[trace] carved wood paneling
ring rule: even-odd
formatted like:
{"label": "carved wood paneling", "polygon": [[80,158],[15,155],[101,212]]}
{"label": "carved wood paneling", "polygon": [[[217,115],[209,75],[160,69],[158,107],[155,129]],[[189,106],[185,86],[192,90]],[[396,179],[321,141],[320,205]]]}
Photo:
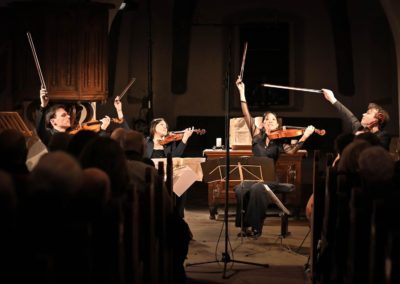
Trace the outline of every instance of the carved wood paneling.
{"label": "carved wood paneling", "polygon": [[108,11],[113,5],[96,3],[54,4],[50,2],[35,5],[27,2],[10,6],[10,11],[15,14],[14,28],[15,32],[14,41],[15,45],[14,70],[14,93],[18,99],[27,100],[36,99],[38,95],[40,84],[30,48],[25,33],[30,30],[34,42],[50,97],[51,101],[105,101],[108,95],[108,60],[107,56],[108,36]]}

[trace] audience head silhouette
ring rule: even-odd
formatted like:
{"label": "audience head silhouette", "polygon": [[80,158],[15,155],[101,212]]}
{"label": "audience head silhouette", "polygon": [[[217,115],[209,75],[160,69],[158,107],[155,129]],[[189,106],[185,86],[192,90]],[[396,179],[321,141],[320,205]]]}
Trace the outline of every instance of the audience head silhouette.
{"label": "audience head silhouette", "polygon": [[17,168],[24,165],[26,161],[27,157],[27,149],[25,139],[22,133],[16,130],[12,129],[8,129],[0,132],[0,168],[4,169],[8,171],[13,171]]}

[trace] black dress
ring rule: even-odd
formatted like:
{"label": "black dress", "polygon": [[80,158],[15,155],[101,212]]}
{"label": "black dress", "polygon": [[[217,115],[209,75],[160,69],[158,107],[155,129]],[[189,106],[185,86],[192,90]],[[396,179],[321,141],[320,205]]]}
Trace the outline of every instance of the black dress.
{"label": "black dress", "polygon": [[[166,158],[170,152],[172,157],[181,157],[187,145],[181,141],[177,143],[174,141],[165,145],[164,144],[164,149],[154,149],[154,140],[150,137],[146,137],[146,151],[143,158]],[[183,218],[184,216],[184,209],[187,197],[186,191],[179,197],[176,196],[176,204],[175,208],[179,216]]]}
{"label": "black dress", "polygon": [[176,141],[164,145],[164,150],[160,150],[164,152],[164,156],[160,157],[159,156],[157,157],[153,155],[161,155],[160,153],[154,154],[153,153],[154,151],[158,151],[158,150],[154,150],[154,142],[152,138],[151,137],[147,137],[145,142],[146,144],[146,151],[144,155],[145,158],[158,158],[167,157],[169,153],[170,154],[174,157],[181,157],[186,147],[186,144],[181,141],[177,143]]}
{"label": "black dress", "polygon": [[[262,232],[263,226],[266,216],[266,212],[270,202],[266,192],[265,185],[264,183],[246,181],[234,187],[237,202],[235,223],[236,227],[241,227],[243,230],[248,227],[252,228],[256,236],[260,236]],[[267,146],[265,142],[267,138],[265,132],[261,129],[261,133],[253,138],[252,151],[254,156],[272,158],[275,162],[278,160],[280,153],[284,152],[297,151],[303,144],[302,142],[292,145],[285,139],[281,139],[271,140]],[[271,181],[271,183],[265,183],[272,191],[281,193],[286,192],[294,191],[294,185],[285,183],[280,183],[277,181]]]}

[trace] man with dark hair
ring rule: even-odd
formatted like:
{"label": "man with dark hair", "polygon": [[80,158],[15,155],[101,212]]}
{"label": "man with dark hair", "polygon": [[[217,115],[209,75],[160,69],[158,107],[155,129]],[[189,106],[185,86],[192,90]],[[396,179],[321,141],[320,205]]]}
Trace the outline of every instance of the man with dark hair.
{"label": "man with dark hair", "polygon": [[384,130],[383,130],[389,120],[389,113],[380,106],[374,103],[369,103],[367,111],[363,115],[361,121],[356,118],[353,113],[336,99],[333,92],[327,89],[322,89],[325,99],[331,103],[339,112],[342,117],[346,122],[351,124],[352,128],[352,132],[356,135],[367,132],[370,132],[376,135],[379,139],[381,144],[384,148],[389,149],[390,139],[390,135]]}
{"label": "man with dark hair", "polygon": [[[49,99],[47,95],[47,91],[44,89],[40,89],[40,108],[36,114],[36,125],[37,133],[40,138],[45,145],[48,146],[51,138],[55,133],[59,133],[68,132],[71,127],[71,117],[67,111],[66,106],[59,104],[54,105],[49,108]],[[123,123],[122,125],[127,128],[126,122],[124,123],[122,109],[122,105],[118,95],[115,99],[114,104],[118,114],[118,120],[121,120]],[[101,124],[100,128],[103,132],[107,129],[111,121],[110,117],[106,116],[100,120]]]}

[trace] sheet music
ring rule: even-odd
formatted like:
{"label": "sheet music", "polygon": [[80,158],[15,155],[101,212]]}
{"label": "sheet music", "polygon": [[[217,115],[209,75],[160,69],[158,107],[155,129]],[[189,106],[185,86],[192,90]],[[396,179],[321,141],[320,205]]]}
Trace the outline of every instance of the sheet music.
{"label": "sheet music", "polygon": [[[182,166],[187,166],[193,170],[196,174],[196,181],[202,181],[203,179],[203,173],[200,164],[206,160],[204,157],[183,158],[175,157],[171,160],[173,160],[173,166],[174,170],[177,169],[184,167]],[[167,159],[165,158],[154,158],[152,159],[155,164],[156,168],[157,168],[160,161],[164,162],[164,171],[166,171]]]}
{"label": "sheet music", "polygon": [[268,186],[269,185],[264,184],[264,186],[268,194],[271,198],[271,199],[285,214],[290,215],[291,215],[291,213],[283,204],[275,194]]}
{"label": "sheet music", "polygon": [[196,181],[197,177],[196,173],[190,168],[187,166],[182,166],[184,167],[178,169],[174,169],[173,178],[173,191],[176,195],[180,197],[192,184]]}
{"label": "sheet music", "polygon": [[[201,170],[200,163],[205,161],[205,158],[173,158],[173,191],[176,195],[180,197],[194,182],[198,181],[202,181],[203,175]],[[156,168],[158,168],[158,164],[161,160],[164,164],[164,172],[166,172],[167,160],[166,158],[154,158],[152,159],[155,164]]]}

